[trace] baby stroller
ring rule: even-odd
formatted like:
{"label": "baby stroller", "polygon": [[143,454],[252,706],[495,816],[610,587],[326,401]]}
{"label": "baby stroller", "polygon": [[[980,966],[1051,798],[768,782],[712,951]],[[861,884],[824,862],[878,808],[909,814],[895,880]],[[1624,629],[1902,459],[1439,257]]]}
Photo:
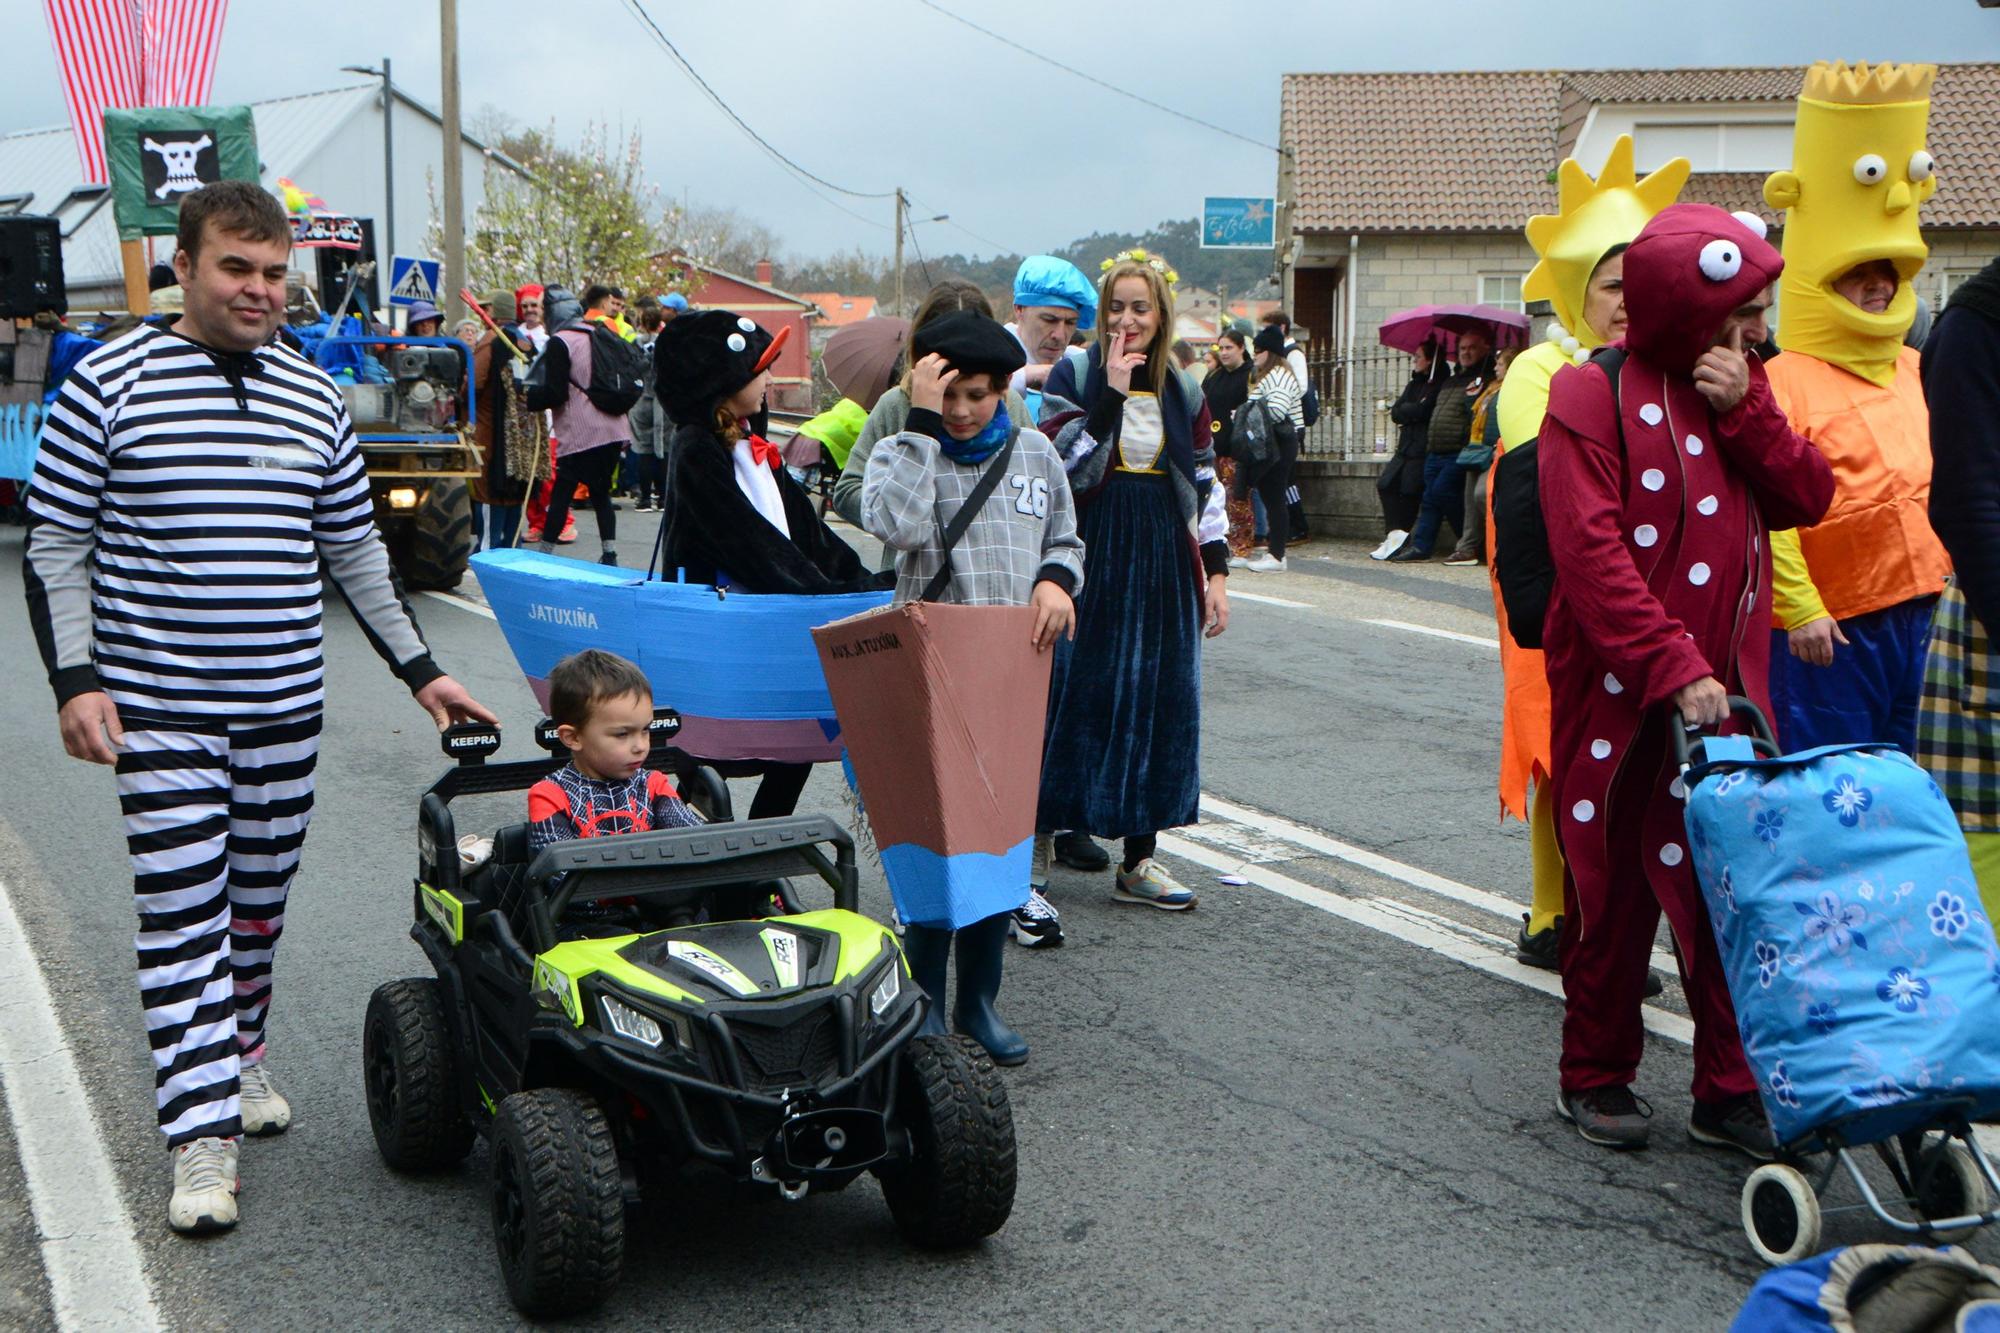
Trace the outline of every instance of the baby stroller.
{"label": "baby stroller", "polygon": [[[1778,1145],[1778,1159],[1753,1171],[1741,1191],[1741,1219],[1753,1247],[1768,1264],[1788,1264],[1816,1252],[1823,1215],[1866,1208],[1897,1231],[1937,1242],[1959,1240],[2000,1216],[1989,1204],[2000,1182],[1972,1132],[1972,1121],[2000,1113],[2000,948],[1981,906],[1962,832],[1940,789],[1913,760],[1891,745],[1837,745],[1780,757],[1770,725],[1752,701],[1732,696],[1731,711],[1749,723],[1749,735],[1707,736],[1671,725],[1695,869],[1713,928],[1747,1056]],[[1872,1147],[1901,1197],[1885,1200],[1865,1176],[1855,1153]],[[1819,1199],[1843,1167],[1864,1202],[1824,1209]]]}

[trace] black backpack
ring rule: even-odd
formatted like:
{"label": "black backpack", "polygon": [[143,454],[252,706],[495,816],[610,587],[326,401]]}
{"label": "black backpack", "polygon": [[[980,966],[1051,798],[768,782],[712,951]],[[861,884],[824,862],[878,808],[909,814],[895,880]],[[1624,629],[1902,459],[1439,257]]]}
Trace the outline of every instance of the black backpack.
{"label": "black backpack", "polygon": [[[1543,648],[1543,627],[1556,576],[1540,504],[1538,466],[1538,440],[1532,439],[1504,451],[1495,464],[1491,485],[1494,532],[1493,570],[1501,592],[1511,637],[1521,648]],[[1620,373],[1626,354],[1622,348],[1602,348],[1591,357],[1610,381],[1616,415]]]}
{"label": "black backpack", "polygon": [[630,412],[644,394],[651,370],[650,359],[646,351],[621,336],[605,321],[592,321],[585,326],[589,334],[592,360],[590,381],[584,390],[591,403],[608,416],[621,416]]}

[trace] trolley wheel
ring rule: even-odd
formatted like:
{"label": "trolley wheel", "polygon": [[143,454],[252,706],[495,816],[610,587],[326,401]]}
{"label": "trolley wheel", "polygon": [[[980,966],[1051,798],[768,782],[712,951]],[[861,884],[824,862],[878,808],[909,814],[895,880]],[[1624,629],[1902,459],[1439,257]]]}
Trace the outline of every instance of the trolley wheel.
{"label": "trolley wheel", "polygon": [[1777,1163],[1760,1166],[1746,1180],[1741,1193],[1742,1224],[1755,1252],[1766,1262],[1774,1266],[1793,1263],[1817,1251],[1821,1228],[1820,1206],[1809,1180],[1795,1167]]}
{"label": "trolley wheel", "polygon": [[[1983,1213],[1988,1207],[1988,1188],[1969,1152],[1958,1143],[1947,1140],[1925,1150],[1919,1157],[1914,1184],[1918,1211],[1927,1219],[1939,1219]],[[1979,1228],[1975,1225],[1931,1232],[1932,1237],[1939,1242],[1951,1243],[1967,1239]]]}

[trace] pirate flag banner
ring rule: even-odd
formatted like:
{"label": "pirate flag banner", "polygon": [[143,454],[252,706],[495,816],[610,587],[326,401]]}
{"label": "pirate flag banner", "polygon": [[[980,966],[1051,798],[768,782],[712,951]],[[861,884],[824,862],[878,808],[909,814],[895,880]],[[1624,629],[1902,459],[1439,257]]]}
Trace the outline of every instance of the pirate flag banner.
{"label": "pirate flag banner", "polygon": [[176,232],[180,198],[202,186],[230,178],[256,182],[261,174],[252,113],[248,106],[106,108],[103,114],[103,140],[113,191],[114,210],[121,241]]}
{"label": "pirate flag banner", "polygon": [[911,602],[818,626],[813,633],[848,755],[898,912],[906,922],[956,929],[1024,904],[1027,895],[1040,784],[1044,729],[1053,653],[1036,651],[1031,642],[1035,613],[1031,607],[959,605]]}

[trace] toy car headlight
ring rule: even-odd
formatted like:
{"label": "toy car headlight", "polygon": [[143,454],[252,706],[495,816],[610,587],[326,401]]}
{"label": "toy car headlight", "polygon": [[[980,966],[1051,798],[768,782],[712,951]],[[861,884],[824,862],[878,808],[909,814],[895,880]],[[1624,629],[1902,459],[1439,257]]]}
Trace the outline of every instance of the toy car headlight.
{"label": "toy car headlight", "polygon": [[873,991],[869,1001],[871,1014],[878,1019],[898,997],[900,993],[901,968],[892,960],[886,975]]}
{"label": "toy car headlight", "polygon": [[600,1003],[607,1025],[618,1035],[653,1048],[659,1048],[666,1039],[661,1024],[655,1019],[611,996],[600,996]]}

